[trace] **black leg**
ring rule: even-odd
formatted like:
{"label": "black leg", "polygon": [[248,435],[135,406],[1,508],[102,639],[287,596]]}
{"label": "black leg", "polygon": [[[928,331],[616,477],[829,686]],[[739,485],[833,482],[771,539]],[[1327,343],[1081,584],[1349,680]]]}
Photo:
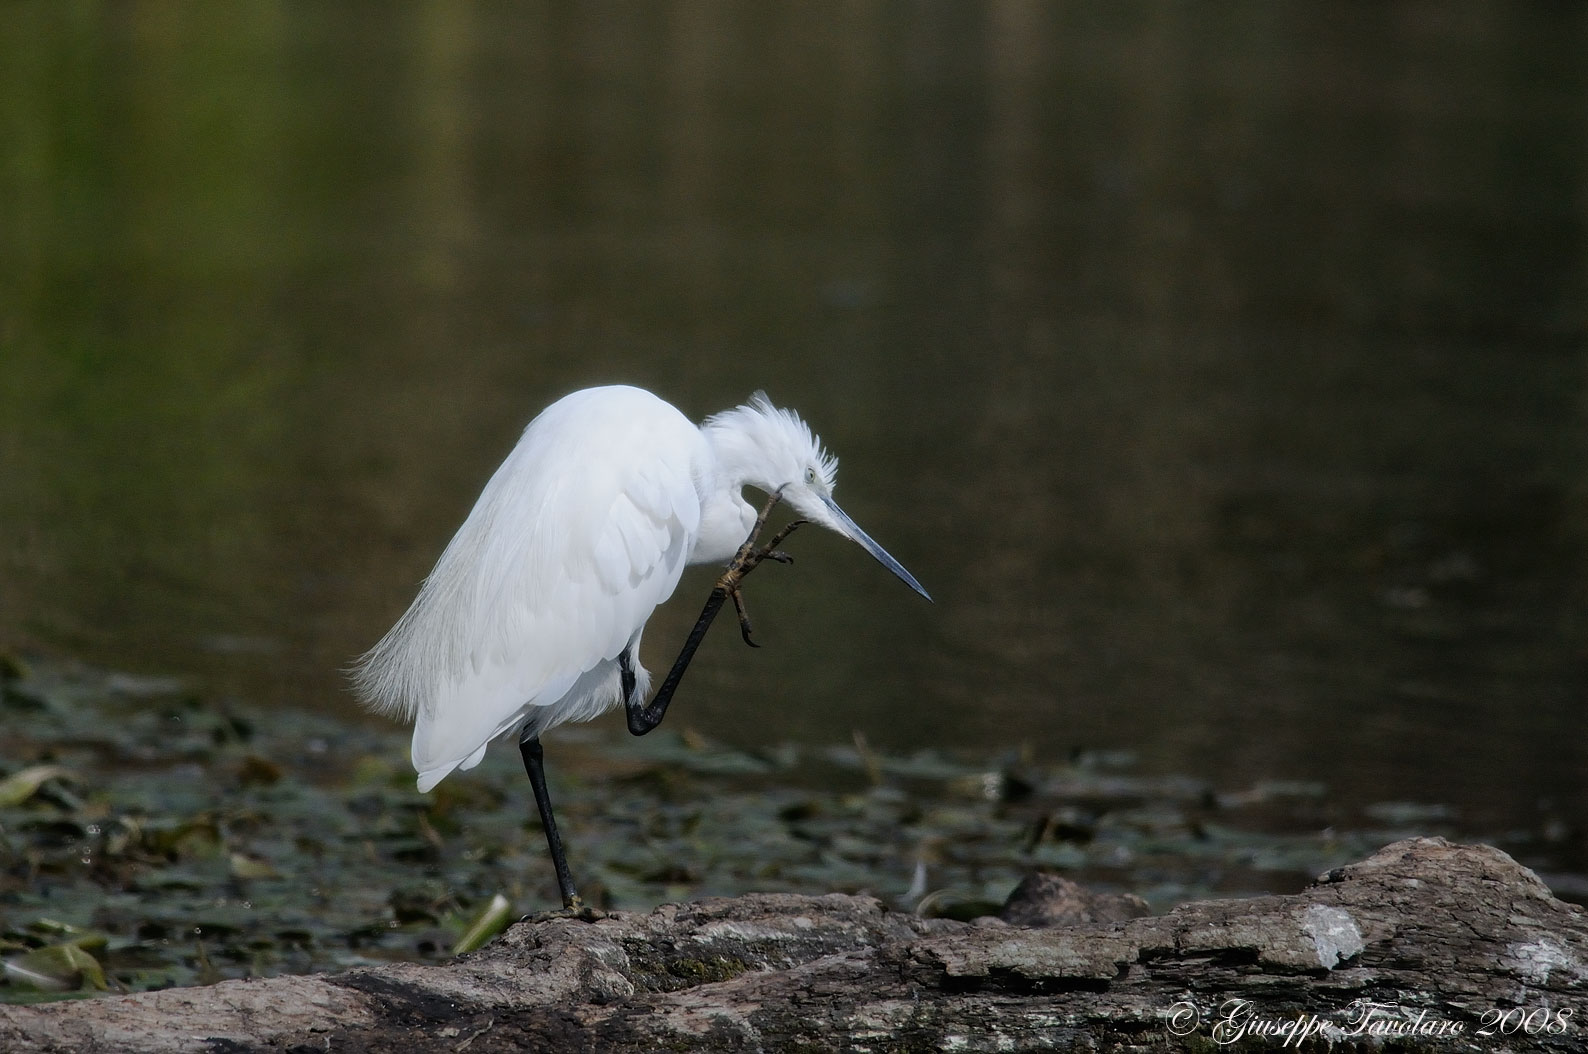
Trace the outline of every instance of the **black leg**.
{"label": "black leg", "polygon": [[583,902],[576,892],[555,821],[544,775],[543,751],[537,735],[520,740],[520,749],[536,800],[565,909],[576,913],[584,910]]}
{"label": "black leg", "polygon": [[626,706],[632,705],[636,681],[636,676],[633,668],[634,658],[632,649],[627,649],[619,655],[620,677],[620,683],[622,698]]}
{"label": "black leg", "polygon": [[[653,730],[663,719],[672,697],[700,643],[726,598],[726,592],[719,587],[713,589],[697,622],[691,631],[678,657],[651,703],[647,706],[626,693],[628,727],[632,735],[641,736]],[[627,656],[626,651],[619,662],[626,670]],[[632,679],[633,672],[629,671],[625,683]]]}
{"label": "black leg", "polygon": [[627,651],[620,656],[620,668],[627,712],[628,727],[633,736],[645,735],[659,725],[665,715],[673,695],[706,633],[726,599],[731,596],[734,600],[744,640],[753,646],[749,622],[739,590],[741,580],[763,560],[769,558],[787,564],[793,558],[775,548],[805,520],[794,520],[780,530],[765,547],[756,550],[755,543],[770,513],[782,496],[780,491],[772,493],[760,512],[749,534],[709,596],[681,651],[649,706],[632,698],[633,675]]}

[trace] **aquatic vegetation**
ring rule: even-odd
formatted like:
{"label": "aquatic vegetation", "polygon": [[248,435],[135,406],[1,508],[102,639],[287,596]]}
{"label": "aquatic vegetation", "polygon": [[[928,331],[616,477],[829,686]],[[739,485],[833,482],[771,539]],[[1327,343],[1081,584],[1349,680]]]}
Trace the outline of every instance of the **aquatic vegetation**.
{"label": "aquatic vegetation", "polygon": [[[0,999],[24,1000],[212,982],[221,978],[331,970],[382,960],[440,960],[478,946],[518,915],[555,907],[558,901],[537,819],[513,750],[494,751],[481,767],[424,795],[415,792],[402,728],[311,713],[256,713],[243,704],[203,697],[177,682],[15,659],[7,661],[0,711]],[[617,724],[566,730],[552,777],[591,902],[610,909],[645,909],[665,901],[754,891],[869,892],[902,909],[969,917],[994,910],[1025,872],[1055,868],[1086,884],[1138,892],[1158,909],[1211,892],[1284,892],[1405,832],[1379,829],[1350,835],[1329,831],[1323,787],[1278,783],[1222,794],[1196,781],[1135,775],[1129,756],[1096,756],[1048,766],[1017,755],[978,761],[934,752],[891,758],[865,744],[741,752],[703,739],[679,726],[634,740]],[[1448,833],[1424,812],[1417,833]]]}

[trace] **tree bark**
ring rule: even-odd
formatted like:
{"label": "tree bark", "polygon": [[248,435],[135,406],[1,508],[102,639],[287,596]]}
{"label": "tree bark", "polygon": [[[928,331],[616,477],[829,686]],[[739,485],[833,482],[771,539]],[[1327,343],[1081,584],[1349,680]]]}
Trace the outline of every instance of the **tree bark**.
{"label": "tree bark", "polygon": [[0,1050],[93,1052],[432,1051],[851,1050],[1208,1050],[1241,1037],[1247,1049],[1376,1049],[1392,1038],[1400,1049],[1559,1051],[1588,1049],[1588,913],[1557,900],[1537,877],[1494,848],[1420,839],[1392,844],[1365,861],[1329,872],[1299,895],[1193,903],[1162,916],[1025,928],[990,919],[968,924],[890,912],[872,898],[755,895],[616,914],[594,923],[559,917],[520,923],[480,952],[443,966],[405,964],[327,975],[243,981],[79,1002],[0,1008]]}

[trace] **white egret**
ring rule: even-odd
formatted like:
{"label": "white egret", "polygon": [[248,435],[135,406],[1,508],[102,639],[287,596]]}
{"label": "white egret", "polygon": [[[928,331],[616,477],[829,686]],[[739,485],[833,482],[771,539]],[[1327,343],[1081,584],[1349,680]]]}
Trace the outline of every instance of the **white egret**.
{"label": "white egret", "polygon": [[[796,413],[775,407],[763,393],[696,426],[668,402],[636,387],[616,386],[578,390],[538,414],[488,484],[404,615],[352,670],[356,688],[371,708],[415,723],[411,752],[419,790],[428,791],[453,771],[478,765],[491,739],[514,731],[533,788],[565,909],[582,909],[560,843],[544,779],[541,734],[564,722],[589,720],[621,703],[633,735],[644,735],[659,724],[693,653],[726,598],[734,599],[745,641],[754,644],[738,584],[762,559],[790,560],[776,545],[802,522],[816,523],[855,541],[924,598],[928,595],[914,577],[844,513],[832,499],[837,463]],[[648,706],[649,675],[637,660],[641,636],[652,611],[674,592],[685,564],[729,562],[664,684]],[[802,516],[758,549],[755,544],[769,512],[784,499]],[[741,494],[747,484],[770,495],[759,515]]]}

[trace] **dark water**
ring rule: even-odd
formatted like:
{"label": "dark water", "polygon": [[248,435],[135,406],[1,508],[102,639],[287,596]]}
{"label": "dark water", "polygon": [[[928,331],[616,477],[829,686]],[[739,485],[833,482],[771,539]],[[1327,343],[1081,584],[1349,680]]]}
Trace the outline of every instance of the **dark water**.
{"label": "dark water", "polygon": [[[527,419],[557,395],[595,382],[638,382],[699,418],[761,387],[805,414],[843,460],[839,498],[935,595],[929,607],[838,539],[796,536],[797,567],[762,571],[751,589],[764,649],[748,653],[729,631],[708,641],[670,719],[734,743],[846,741],[855,728],[881,746],[1133,750],[1142,769],[1243,786],[1260,779],[1322,779],[1345,804],[1408,800],[1450,806],[1468,831],[1547,830],[1566,864],[1588,862],[1583,693],[1588,683],[1588,495],[1584,395],[1588,182],[1588,12],[1578,6],[1456,2],[1381,5],[739,4],[517,5],[483,10],[439,2],[403,6],[8,4],[0,39],[0,646],[70,654],[133,671],[198,675],[216,695],[356,717],[337,670],[390,625]],[[697,570],[647,635],[647,665],[664,668],[710,584]]]}

